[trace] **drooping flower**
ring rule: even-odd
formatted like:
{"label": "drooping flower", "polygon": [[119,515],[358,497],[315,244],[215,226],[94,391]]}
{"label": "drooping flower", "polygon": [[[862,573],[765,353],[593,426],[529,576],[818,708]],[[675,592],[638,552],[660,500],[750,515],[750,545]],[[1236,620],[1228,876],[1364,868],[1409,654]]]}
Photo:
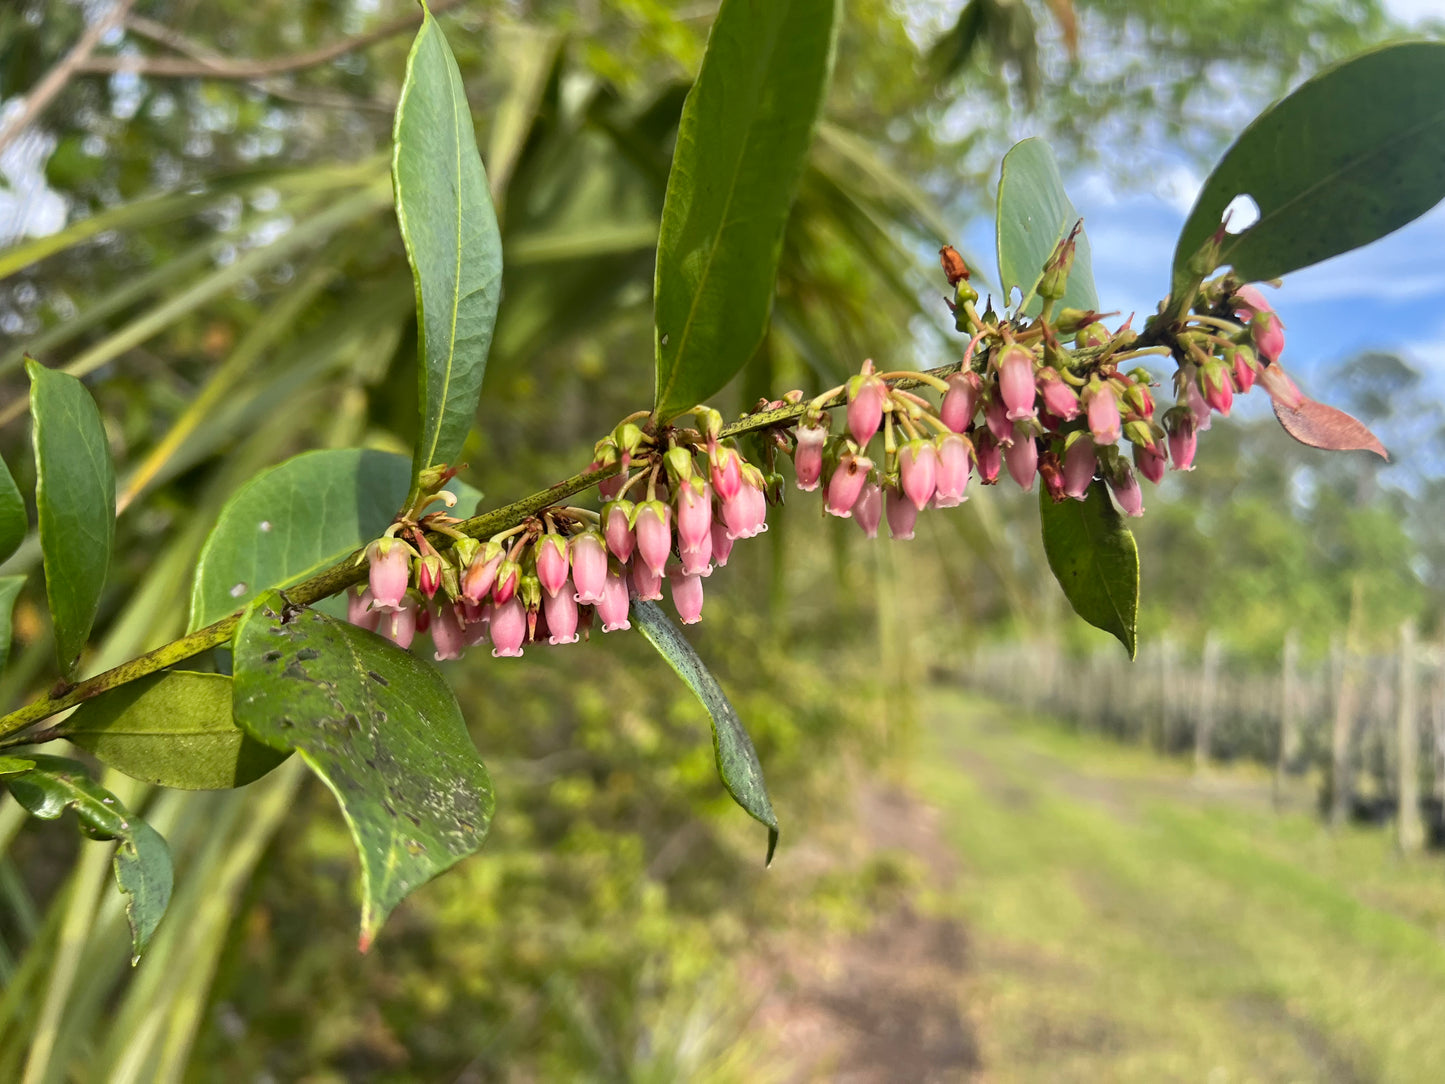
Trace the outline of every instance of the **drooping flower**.
{"label": "drooping flower", "polygon": [[691,481],[681,483],[677,488],[677,513],[676,522],[680,553],[699,549],[705,542],[710,544],[712,520],[712,490],[709,484],[696,478]]}
{"label": "drooping flower", "polygon": [[390,639],[403,649],[410,648],[417,631],[418,604],[410,599],[403,599],[402,605],[390,610],[382,611],[377,630],[379,634]]}
{"label": "drooping flower", "polygon": [[536,557],[537,576],[541,586],[547,596],[555,596],[563,587],[569,577],[569,566],[568,541],[562,535],[550,532],[543,535],[537,544]]}
{"label": "drooping flower", "polygon": [[361,589],[347,590],[347,619],[351,624],[372,631],[376,631],[382,612],[372,607],[373,597],[369,588]]}
{"label": "drooping flower", "polygon": [[714,564],[721,567],[726,565],[733,545],[733,539],[723,521],[714,519],[711,530],[711,558]]}
{"label": "drooping flower", "polygon": [[940,420],[953,432],[962,433],[971,425],[978,408],[981,397],[981,379],[977,373],[968,371],[951,374],[946,381],[948,388],[943,397],[940,409]]}
{"label": "drooping flower", "polygon": [[872,462],[867,458],[847,451],[840,459],[828,484],[826,500],[826,508],[829,513],[840,518],[851,518],[853,508],[872,468]]}
{"label": "drooping flower", "polygon": [[608,568],[607,550],[602,538],[594,531],[588,531],[573,538],[571,560],[572,581],[576,589],[574,602],[580,604],[595,604],[601,601],[603,588]]}
{"label": "drooping flower", "polygon": [[577,633],[578,619],[578,607],[572,582],[565,582],[556,594],[543,594],[542,607],[549,634],[549,643],[555,645],[575,643],[579,638]]}
{"label": "drooping flower", "polygon": [[492,653],[494,657],[520,657],[523,653],[522,647],[527,635],[527,615],[520,598],[514,596],[504,604],[494,605],[490,627],[490,635],[494,646]]}
{"label": "drooping flower", "polygon": [[1143,516],[1143,506],[1142,491],[1137,478],[1129,464],[1121,459],[1116,464],[1114,471],[1108,474],[1107,481],[1121,510],[1127,515],[1134,517]]}
{"label": "drooping flower", "polygon": [[936,508],[947,508],[957,506],[967,499],[965,493],[970,473],[971,457],[967,441],[957,433],[938,438],[936,443],[937,457],[936,487],[933,501]]}
{"label": "drooping flower", "polygon": [[901,488],[921,512],[931,501],[936,490],[937,478],[937,451],[932,442],[920,439],[914,439],[905,444],[898,454],[898,462]]}
{"label": "drooping flower", "polygon": [[409,582],[409,557],[407,545],[394,538],[382,538],[371,544],[367,551],[369,563],[369,585],[374,606],[377,610],[394,611],[401,607]]}
{"label": "drooping flower", "polygon": [[1165,414],[1164,422],[1168,443],[1170,464],[1172,469],[1178,471],[1192,471],[1197,445],[1197,429],[1193,411],[1185,406],[1173,408]]}
{"label": "drooping flower", "polygon": [[867,362],[863,373],[850,379],[847,385],[847,422],[851,435],[859,448],[863,449],[877,432],[882,422],[888,391],[886,383],[873,372],[871,362]]}
{"label": "drooping flower", "polygon": [[662,598],[661,579],[662,575],[654,571],[644,562],[639,560],[632,563],[631,567],[632,589],[633,593],[637,599],[645,601],[656,601]]}
{"label": "drooping flower", "polygon": [[855,521],[869,539],[876,538],[883,513],[883,502],[881,486],[871,482],[865,484],[852,510]]}
{"label": "drooping flower", "polygon": [[505,556],[505,549],[500,543],[489,541],[475,553],[462,575],[460,587],[462,598],[474,604],[480,604],[492,590],[500,567]]}
{"label": "drooping flower", "polygon": [[629,613],[629,593],[627,584],[621,572],[610,572],[604,589],[602,602],[597,605],[596,612],[602,624],[602,632],[607,632],[630,628]]}
{"label": "drooping flower", "polygon": [[1062,467],[1064,484],[1063,488],[1066,495],[1078,500],[1084,500],[1095,473],[1097,462],[1095,446],[1087,435],[1082,435],[1069,444],[1064,454]]}
{"label": "drooping flower", "polygon": [[710,471],[712,488],[721,501],[727,501],[735,495],[742,483],[741,458],[735,449],[723,446],[716,446],[710,453]]}
{"label": "drooping flower", "polygon": [[[650,570],[661,575],[672,548],[671,508],[659,500],[650,500],[638,505],[634,525],[637,542],[637,554]],[[601,578],[596,581],[600,593]],[[578,601],[596,601],[594,598]]]}
{"label": "drooping flower", "polygon": [[1285,344],[1284,325],[1275,312],[1269,311],[1259,313],[1250,321],[1250,333],[1259,356],[1271,365],[1277,362],[1283,351]]}
{"label": "drooping flower", "polygon": [[1135,465],[1140,473],[1154,484],[1158,484],[1163,478],[1166,467],[1166,460],[1162,449],[1156,444],[1134,443],[1133,448],[1133,456]]}
{"label": "drooping flower", "polygon": [[674,606],[682,624],[696,624],[700,619],[704,598],[703,587],[701,577],[685,573],[679,565],[675,563],[668,568],[668,574]]}
{"label": "drooping flower", "polygon": [[886,492],[886,513],[890,535],[894,540],[910,540],[914,538],[916,520],[919,514],[919,508],[895,485],[889,485]]}
{"label": "drooping flower", "polygon": [[1088,426],[1096,444],[1107,445],[1117,443],[1121,434],[1121,420],[1117,396],[1111,386],[1098,380],[1092,380],[1084,391],[1083,396],[1087,412]]}
{"label": "drooping flower", "polygon": [[1035,398],[1036,394],[1032,354],[1027,348],[1014,344],[1004,348],[997,362],[1000,394],[1006,409],[1006,416],[1009,421],[1015,421],[1036,416]]}
{"label": "drooping flower", "polygon": [[463,625],[457,612],[457,605],[452,603],[443,603],[437,609],[429,626],[435,650],[434,655],[435,661],[443,661],[460,659],[466,646],[466,639]]}
{"label": "drooping flower", "polygon": [[823,454],[827,436],[827,431],[820,426],[800,425],[796,432],[796,446],[794,454],[794,467],[797,487],[803,491],[812,491],[817,489],[823,468]]}
{"label": "drooping flower", "polygon": [[1045,409],[1063,421],[1069,421],[1078,416],[1081,410],[1078,395],[1059,375],[1057,371],[1051,368],[1045,368],[1038,373],[1038,387]]}
{"label": "drooping flower", "polygon": [[1013,444],[1004,450],[1004,459],[1010,474],[1018,485],[1025,490],[1031,490],[1038,466],[1038,451],[1037,442],[1033,437],[1021,436]]}
{"label": "drooping flower", "polygon": [[990,485],[996,484],[1002,464],[1002,451],[999,443],[991,430],[977,431],[974,440],[975,458],[980,479],[983,484]]}
{"label": "drooping flower", "polygon": [[624,565],[630,560],[635,548],[635,535],[631,526],[631,521],[634,511],[633,503],[624,499],[610,502],[603,508],[602,515],[604,534],[608,550]]}

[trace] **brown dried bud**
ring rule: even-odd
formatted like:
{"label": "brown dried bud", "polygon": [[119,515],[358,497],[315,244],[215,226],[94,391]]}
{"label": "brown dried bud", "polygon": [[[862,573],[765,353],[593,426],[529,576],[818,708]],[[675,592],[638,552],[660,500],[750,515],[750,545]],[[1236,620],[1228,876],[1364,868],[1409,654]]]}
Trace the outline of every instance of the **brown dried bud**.
{"label": "brown dried bud", "polygon": [[963,259],[956,249],[949,245],[944,245],[939,252],[941,265],[950,286],[956,286],[960,281],[969,279],[969,272]]}

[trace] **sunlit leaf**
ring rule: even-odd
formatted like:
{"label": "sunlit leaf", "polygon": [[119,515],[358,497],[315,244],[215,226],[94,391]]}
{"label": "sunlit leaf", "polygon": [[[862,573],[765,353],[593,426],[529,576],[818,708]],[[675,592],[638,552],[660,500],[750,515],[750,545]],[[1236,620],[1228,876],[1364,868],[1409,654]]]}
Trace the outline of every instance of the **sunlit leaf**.
{"label": "sunlit leaf", "polygon": [[454,464],[472,424],[478,402],[500,296],[502,263],[500,235],[460,73],[440,27],[428,12],[411,49],[395,121],[393,175],[397,219],[415,277],[418,319],[420,424],[412,476],[433,465]]}
{"label": "sunlit leaf", "polygon": [[[323,570],[383,533],[405,500],[411,479],[411,465],[404,456],[372,450],[340,449],[303,453],[255,476],[227,502],[202,551],[192,589],[190,629],[200,628],[238,610],[269,588],[288,586]],[[464,516],[474,512],[481,494],[455,479],[448,486],[458,497],[457,514]]]}
{"label": "sunlit leaf", "polygon": [[725,0],[714,20],[701,70],[684,107],[668,184],[658,244],[655,286],[656,385],[655,414],[664,421],[716,393],[742,368],[763,338],[771,306],[784,229],[807,154],[832,63],[839,0]]}
{"label": "sunlit leaf", "polygon": [[[1035,137],[1019,142],[1005,155],[1001,171],[996,216],[997,249],[1001,284],[1007,299],[1017,287],[1022,294],[1020,311],[1036,316],[1043,305],[1036,292],[1045,266],[1059,242],[1069,235],[1080,218],[1065,190],[1054,156],[1047,143]],[[1097,308],[1098,302],[1092,271],[1091,251],[1085,231],[1077,235],[1074,261],[1060,306],[1087,310]]]}
{"label": "sunlit leaf", "polygon": [[235,724],[232,713],[232,678],[221,674],[171,671],[133,681],[82,704],[65,723],[65,737],[103,762],[132,777],[155,785],[188,790],[222,789],[243,786],[264,775],[283,761],[286,755],[255,741]]}
{"label": "sunlit leaf", "polygon": [[78,379],[29,361],[33,438],[37,478],[36,501],[46,583],[60,667],[67,678],[73,674],[96,617],[109,566],[115,531],[115,475],[104,428],[94,400]]}
{"label": "sunlit leaf", "polygon": [[361,948],[365,951],[388,914],[410,892],[482,846],[495,808],[491,782],[468,734],[454,695],[439,670],[381,637],[307,608],[287,612],[277,592],[262,596],[246,615],[235,637],[235,718],[256,739],[282,751],[295,750],[336,797],[357,845],[362,871]]}
{"label": "sunlit leaf", "polygon": [[1095,481],[1088,490],[1085,501],[1067,500],[1055,503],[1041,486],[1041,516],[1043,541],[1048,563],[1074,611],[1090,624],[1117,637],[1133,659],[1136,652],[1137,619],[1139,588],[1139,566],[1136,542],[1110,498],[1104,481]]}
{"label": "sunlit leaf", "polygon": [[113,867],[117,884],[127,898],[126,909],[132,932],[132,964],[138,962],[168,906],[173,886],[173,870],[169,850],[163,838],[141,819],[128,811],[119,799],[93,781],[82,764],[69,759],[39,754],[26,754],[33,768],[3,775],[3,782],[17,802],[34,816],[53,821],[70,809],[76,813],[82,832],[94,839],[118,841]]}
{"label": "sunlit leaf", "polygon": [[769,798],[755,749],[735,710],[716,679],[675,625],[655,603],[633,600],[632,615],[644,635],[697,697],[709,714],[713,725],[713,742],[719,777],[734,800],[755,819],[768,828],[767,863],[771,862],[779,834],[778,823]]}
{"label": "sunlit leaf", "polygon": [[1269,280],[1371,242],[1428,211],[1445,193],[1445,42],[1413,42],[1381,47],[1324,70],[1257,117],[1226,152],[1205,183],[1182,230],[1174,256],[1175,290],[1190,280],[1185,264],[1217,229],[1226,208],[1239,196],[1251,197],[1259,211],[1256,223],[1224,240],[1217,266],[1231,265],[1243,281]]}

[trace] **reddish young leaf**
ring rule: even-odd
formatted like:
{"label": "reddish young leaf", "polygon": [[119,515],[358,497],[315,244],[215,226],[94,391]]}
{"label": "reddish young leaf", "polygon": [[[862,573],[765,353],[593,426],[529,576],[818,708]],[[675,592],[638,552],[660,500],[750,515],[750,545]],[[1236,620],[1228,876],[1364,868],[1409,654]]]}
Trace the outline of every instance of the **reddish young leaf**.
{"label": "reddish young leaf", "polygon": [[1327,450],[1368,450],[1387,460],[1389,455],[1379,439],[1362,423],[1347,413],[1313,400],[1301,394],[1298,408],[1293,408],[1276,398],[1273,402],[1274,412],[1285,431],[1296,440],[1306,445]]}

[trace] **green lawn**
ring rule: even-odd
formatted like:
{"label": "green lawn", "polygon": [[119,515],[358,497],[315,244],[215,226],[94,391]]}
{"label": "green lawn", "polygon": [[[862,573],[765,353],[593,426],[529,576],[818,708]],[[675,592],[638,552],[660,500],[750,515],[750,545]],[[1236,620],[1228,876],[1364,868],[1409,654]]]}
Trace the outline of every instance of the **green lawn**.
{"label": "green lawn", "polygon": [[1445,864],[1437,856],[1404,863],[1385,829],[1326,831],[1298,795],[1300,811],[1278,816],[1269,805],[1267,779],[1250,770],[1226,771],[1196,782],[1182,764],[1031,719],[960,693],[943,692],[929,699],[911,781],[939,809],[947,840],[960,856],[957,876],[929,904],[964,921],[971,944],[963,997],[990,1081],[1445,1081]]}

